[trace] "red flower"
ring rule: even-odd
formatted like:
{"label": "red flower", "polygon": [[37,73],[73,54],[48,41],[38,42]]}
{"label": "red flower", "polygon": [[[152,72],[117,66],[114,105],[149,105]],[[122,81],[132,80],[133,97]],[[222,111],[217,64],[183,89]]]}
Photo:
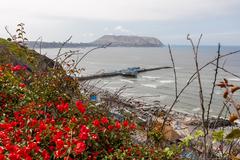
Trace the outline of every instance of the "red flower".
{"label": "red flower", "polygon": [[111,148],[108,148],[108,153],[114,152],[112,151],[115,149]]}
{"label": "red flower", "polygon": [[32,127],[31,128],[35,126],[38,122],[37,119],[33,118],[35,119],[31,119],[28,125],[30,126],[28,127]]}
{"label": "red flower", "polygon": [[12,72],[13,71],[18,71],[22,69],[22,66],[21,65],[17,65],[13,67],[11,67]]}
{"label": "red flower", "polygon": [[109,122],[109,121],[107,117],[102,117],[101,119],[101,123],[104,124],[110,123]]}
{"label": "red flower", "polygon": [[79,100],[77,101],[76,102],[77,109],[79,110],[79,113],[80,111],[83,115],[85,113],[86,109],[80,100]]}
{"label": "red flower", "polygon": [[57,150],[62,149],[64,145],[64,141],[62,139],[58,139],[55,141],[56,147]]}
{"label": "red flower", "polygon": [[1,73],[4,69],[1,65],[0,67],[0,71]]}
{"label": "red flower", "polygon": [[71,130],[69,127],[64,127],[64,129],[67,133],[68,132]]}
{"label": "red flower", "polygon": [[100,125],[99,119],[98,121],[97,119],[92,122],[92,123],[95,127],[99,127]]}
{"label": "red flower", "polygon": [[39,127],[40,131],[42,131],[46,129],[47,128],[45,123],[42,121],[41,120]]}
{"label": "red flower", "polygon": [[42,153],[43,159],[45,160],[49,160],[50,158],[50,156],[48,152],[44,149]]}
{"label": "red flower", "polygon": [[79,135],[79,139],[83,140],[87,140],[88,138],[88,133],[86,132],[81,132]]}
{"label": "red flower", "polygon": [[72,117],[71,120],[72,123],[76,123],[77,121],[76,117]]}
{"label": "red flower", "polygon": [[1,160],[5,160],[5,156],[1,154],[0,153],[0,158]]}
{"label": "red flower", "polygon": [[58,150],[54,152],[54,154],[56,158],[60,158],[65,152],[60,150]]}
{"label": "red flower", "polygon": [[76,144],[76,148],[75,146],[74,151],[76,154],[80,154],[84,152],[86,148],[86,146],[84,142],[79,142]]}
{"label": "red flower", "polygon": [[33,149],[37,148],[37,143],[35,142],[30,142],[28,145],[29,150],[35,150]]}
{"label": "red flower", "polygon": [[53,137],[54,140],[61,139],[62,135],[63,137],[63,132],[62,131],[59,131],[55,132],[55,135]]}
{"label": "red flower", "polygon": [[108,127],[108,131],[109,129],[110,131],[115,127],[113,125],[109,125]]}
{"label": "red flower", "polygon": [[115,127],[118,129],[122,128],[121,127],[121,123],[118,121],[115,122]]}
{"label": "red flower", "polygon": [[21,88],[25,88],[26,86],[26,84],[22,83],[20,83],[19,86]]}
{"label": "red flower", "polygon": [[123,126],[126,127],[127,127],[129,123],[126,119],[124,122],[123,120]]}
{"label": "red flower", "polygon": [[80,132],[84,132],[89,133],[90,131],[91,130],[87,127],[85,126],[87,125],[82,125],[81,130],[80,128]]}
{"label": "red flower", "polygon": [[16,153],[10,153],[8,157],[10,160],[20,160],[20,155]]}
{"label": "red flower", "polygon": [[4,150],[4,149],[1,145],[0,147],[0,154],[2,154]]}
{"label": "red flower", "polygon": [[96,134],[92,134],[91,136],[93,140],[97,140],[98,139],[98,135]]}
{"label": "red flower", "polygon": [[136,124],[133,123],[130,125],[130,129],[136,129]]}
{"label": "red flower", "polygon": [[68,107],[68,103],[64,103],[64,102],[61,104],[57,105],[57,109],[61,112],[68,111],[69,105]]}
{"label": "red flower", "polygon": [[35,137],[37,143],[40,143],[41,140],[40,133],[37,133]]}

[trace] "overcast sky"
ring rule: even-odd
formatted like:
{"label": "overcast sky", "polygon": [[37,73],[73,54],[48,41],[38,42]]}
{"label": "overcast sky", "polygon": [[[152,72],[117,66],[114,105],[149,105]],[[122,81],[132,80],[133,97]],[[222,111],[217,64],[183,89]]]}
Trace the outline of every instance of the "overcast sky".
{"label": "overcast sky", "polygon": [[7,37],[4,27],[7,25],[10,31],[14,33],[17,24],[21,22],[25,23],[26,27],[27,37],[31,40],[35,40],[42,35],[44,41],[64,41],[72,34],[72,42],[87,42],[92,41],[101,36],[107,34],[153,36],[159,39],[166,44],[188,44],[185,36],[189,33],[195,37],[202,33],[204,34],[202,43],[212,45],[216,44],[220,42],[224,45],[240,45],[240,0],[37,0],[3,0],[0,6],[0,37]]}

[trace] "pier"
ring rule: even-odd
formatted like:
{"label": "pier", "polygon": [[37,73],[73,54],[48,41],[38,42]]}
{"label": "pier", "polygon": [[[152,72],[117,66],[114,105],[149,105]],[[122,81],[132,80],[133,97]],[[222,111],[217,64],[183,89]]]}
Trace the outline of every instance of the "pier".
{"label": "pier", "polygon": [[173,67],[166,66],[165,67],[161,67],[147,68],[133,67],[117,71],[106,73],[104,73],[92,75],[80,77],[78,77],[78,80],[81,81],[89,80],[93,79],[104,78],[118,76],[131,77],[136,78],[139,73],[150,71],[166,69],[172,68]]}

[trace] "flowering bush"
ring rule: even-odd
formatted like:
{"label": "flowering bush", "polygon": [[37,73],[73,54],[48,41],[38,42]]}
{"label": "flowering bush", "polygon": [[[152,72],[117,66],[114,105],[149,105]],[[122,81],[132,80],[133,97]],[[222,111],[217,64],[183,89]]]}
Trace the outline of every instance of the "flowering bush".
{"label": "flowering bush", "polygon": [[[14,66],[8,64],[0,66],[0,105],[1,109],[0,130],[0,159],[8,159],[12,160],[25,159],[29,160],[34,159],[92,159],[103,158],[107,156],[113,155],[121,148],[131,148],[132,144],[130,138],[130,134],[136,127],[136,125],[126,120],[122,122],[115,120],[111,117],[107,116],[107,112],[103,112],[92,104],[86,101],[77,100],[73,103],[72,99],[68,99],[63,96],[54,97],[45,89],[35,85],[47,79],[52,79],[48,76],[37,80],[35,75],[26,71],[26,67],[18,65]],[[51,93],[56,96],[62,93]],[[52,86],[48,80],[46,84]]]}

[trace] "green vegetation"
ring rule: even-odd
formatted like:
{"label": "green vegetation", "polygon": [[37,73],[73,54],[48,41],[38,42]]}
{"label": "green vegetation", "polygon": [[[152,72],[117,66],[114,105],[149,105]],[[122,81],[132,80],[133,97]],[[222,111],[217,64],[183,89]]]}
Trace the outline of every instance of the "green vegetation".
{"label": "green vegetation", "polygon": [[13,42],[0,38],[0,55],[1,57],[0,62],[1,64],[6,63],[19,64],[26,65],[33,70],[38,71],[42,71],[46,70],[48,65],[53,65],[53,61],[44,56],[41,55],[36,52],[36,51],[28,49],[27,47],[23,46],[16,42]]}

